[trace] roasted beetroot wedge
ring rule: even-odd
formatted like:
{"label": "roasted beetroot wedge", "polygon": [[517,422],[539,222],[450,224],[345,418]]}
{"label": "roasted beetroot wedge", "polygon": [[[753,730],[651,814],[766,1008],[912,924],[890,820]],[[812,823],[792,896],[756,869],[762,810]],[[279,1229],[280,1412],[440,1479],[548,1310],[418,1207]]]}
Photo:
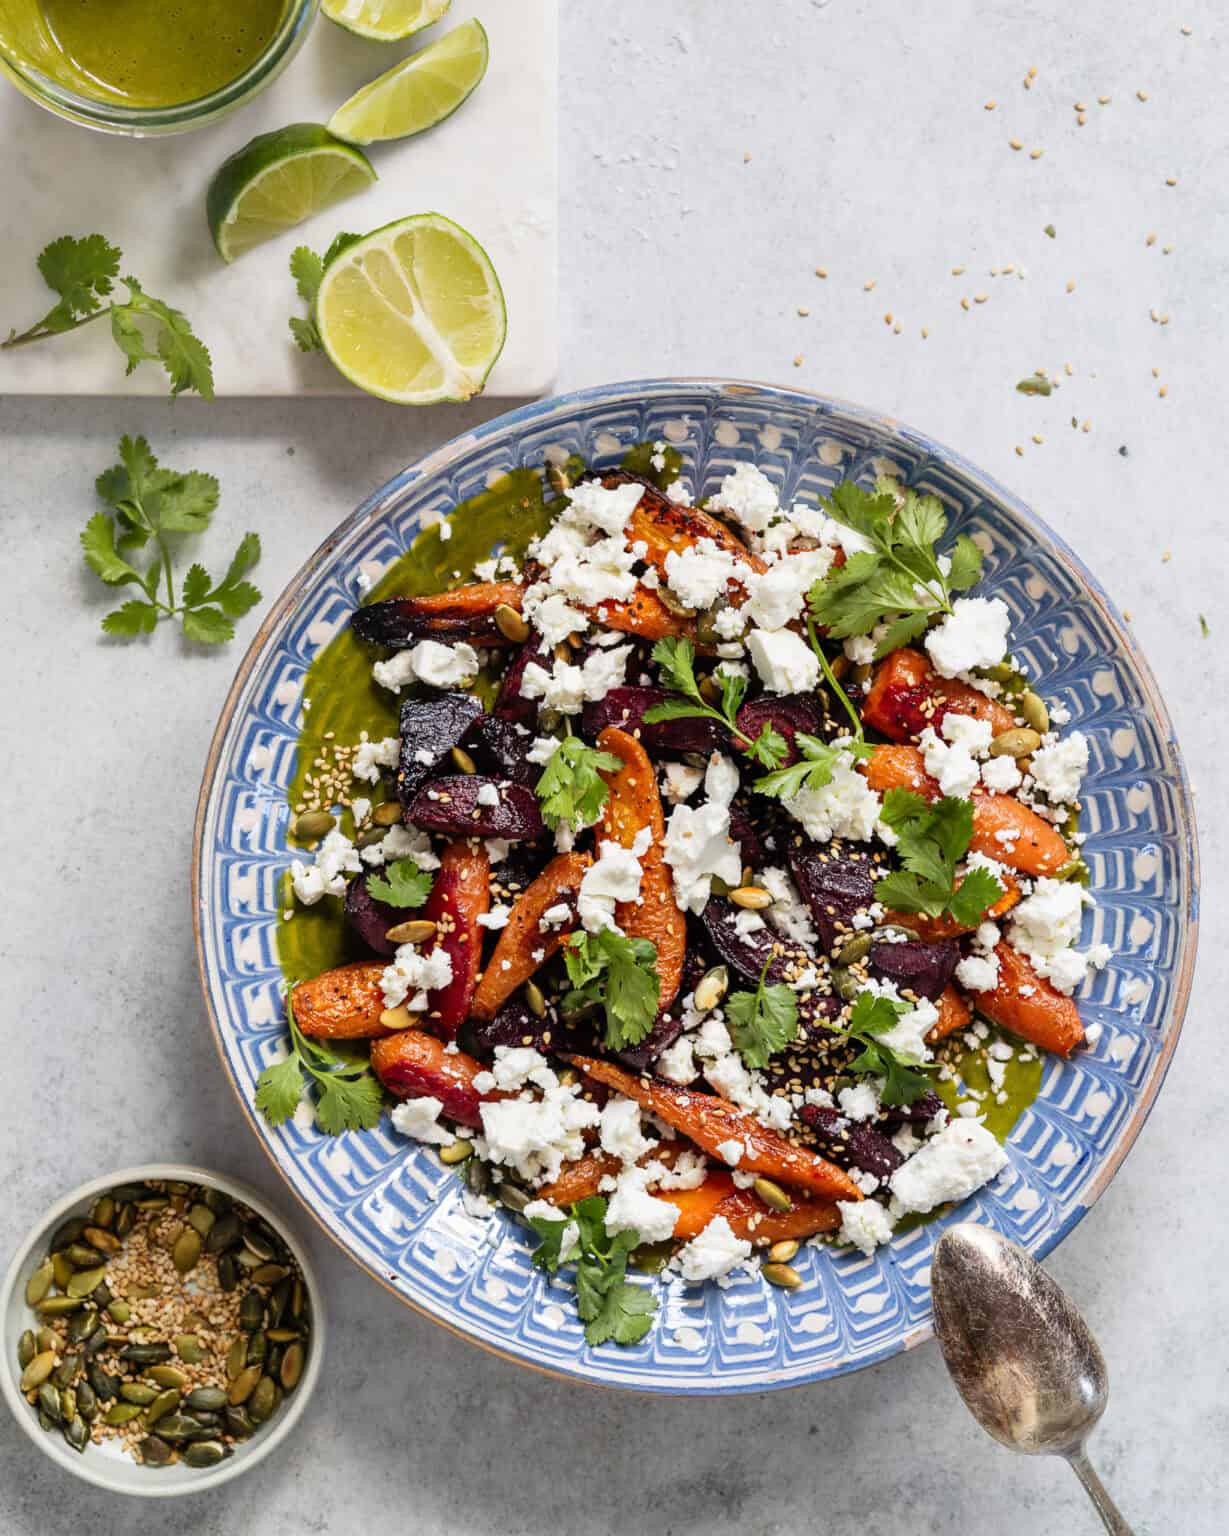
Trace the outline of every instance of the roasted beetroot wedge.
{"label": "roasted beetroot wedge", "polygon": [[357,875],[348,884],[344,907],[346,919],[359,938],[376,954],[387,957],[395,955],[397,945],[386,938],[386,930],[405,921],[407,917],[406,910],[379,901],[370,894],[367,885],[369,873],[380,873],[374,870]]}
{"label": "roasted beetroot wedge", "polygon": [[594,740],[604,728],[615,727],[635,735],[648,750],[708,753],[728,744],[728,732],[718,723],[704,719],[683,719],[646,724],[643,717],[649,709],[673,696],[664,689],[646,686],[629,686],[612,688],[602,700],[584,705],[582,724],[585,736]]}
{"label": "roasted beetroot wedge", "polygon": [[794,745],[795,736],[800,733],[816,736],[823,735],[824,714],[815,694],[787,694],[783,695],[765,695],[741,706],[736,719],[739,730],[753,741],[757,739],[766,724],[772,726],[788,743],[788,753],[781,766],[797,762],[799,754]]}
{"label": "roasted beetroot wedge", "polygon": [[371,1050],[372,1067],[387,1090],[399,1099],[434,1097],[443,1103],[442,1116],[475,1129],[481,1129],[480,1107],[482,1102],[503,1097],[497,1093],[483,1095],[474,1087],[474,1080],[483,1069],[479,1062],[461,1052],[448,1052],[441,1040],[420,1030],[408,1029],[375,1041]]}
{"label": "roasted beetroot wedge", "polygon": [[939,998],[951,979],[960,958],[960,947],[953,939],[932,943],[907,940],[896,943],[878,941],[872,944],[869,955],[869,968],[879,977],[894,982],[900,990],[909,989],[918,996],[933,1000]]}
{"label": "roasted beetroot wedge", "polygon": [[397,779],[398,796],[405,811],[417,792],[483,714],[482,702],[468,694],[457,691],[403,700],[400,712],[400,758]]}
{"label": "roasted beetroot wedge", "polygon": [[830,950],[837,939],[838,923],[848,937],[854,915],[866,909],[874,900],[873,866],[865,853],[852,850],[838,840],[821,847],[804,839],[790,845],[788,859],[790,871],[801,895],[807,903],[824,951]]}
{"label": "roasted beetroot wedge", "polygon": [[449,985],[430,994],[430,1021],[452,1040],[468,1016],[481,964],[483,930],[477,921],[490,907],[490,861],[480,840],[458,839],[446,846],[427,902],[422,910],[422,918],[437,923],[435,947],[444,949],[451,959],[453,978]]}
{"label": "roasted beetroot wedge", "polygon": [[837,1163],[867,1172],[885,1182],[905,1159],[889,1138],[865,1122],[850,1120],[833,1109],[817,1105],[806,1105],[799,1111],[800,1117],[815,1131],[819,1147]]}
{"label": "roasted beetroot wedge", "polygon": [[804,950],[778,938],[767,924],[750,932],[740,932],[737,922],[741,910],[723,898],[710,897],[701,915],[701,921],[711,943],[721,958],[745,980],[757,983],[767,961],[767,982],[781,982],[813,961]]}
{"label": "roasted beetroot wedge", "polygon": [[542,772],[542,767],[529,761],[528,753],[535,739],[533,733],[514,721],[492,715],[483,715],[473,726],[467,736],[467,748],[472,754],[481,770],[533,790]]}
{"label": "roasted beetroot wedge", "polygon": [[511,720],[528,727],[536,726],[538,716],[538,703],[521,695],[521,686],[525,669],[532,660],[550,670],[551,660],[549,653],[542,650],[536,640],[532,640],[515,653],[502,678],[491,714],[501,719]]}
{"label": "roasted beetroot wedge", "polygon": [[494,623],[495,610],[502,605],[520,609],[523,593],[522,584],[513,582],[491,582],[474,584],[430,596],[396,598],[360,607],[352,614],[351,625],[360,638],[382,645],[399,646],[419,638],[430,638],[442,641],[465,641],[485,645],[505,645],[509,642]]}
{"label": "roasted beetroot wedge", "polygon": [[444,776],[433,780],[417,792],[405,810],[405,821],[427,830],[465,837],[496,837],[511,841],[531,841],[543,836],[545,829],[534,792],[520,785],[475,774]]}

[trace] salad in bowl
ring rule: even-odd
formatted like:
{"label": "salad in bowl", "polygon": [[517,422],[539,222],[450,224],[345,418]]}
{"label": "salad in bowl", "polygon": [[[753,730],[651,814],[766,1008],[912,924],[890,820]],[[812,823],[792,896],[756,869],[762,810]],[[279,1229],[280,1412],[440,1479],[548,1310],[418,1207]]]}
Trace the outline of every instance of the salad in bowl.
{"label": "salad in bowl", "polygon": [[1089,744],[1012,660],[1008,606],[978,593],[983,551],[969,536],[950,537],[943,503],[885,476],[783,504],[765,474],[741,462],[699,506],[673,447],[650,439],[610,471],[558,454],[486,523],[486,558],[449,567],[450,522],[431,530],[444,582],[385,581],[352,611],[347,645],[368,650],[369,679],[357,700],[318,678],[308,699],[317,755],[301,760],[290,791],[296,854],[286,875],[279,951],[288,980],[286,1052],[260,1075],[256,1105],[274,1125],[292,1119],[330,1134],[377,1124],[389,1099],[396,1133],[432,1147],[464,1182],[466,1212],[484,1221],[502,1205],[533,1233],[535,1264],[569,1283],[590,1346],[635,1344],[654,1326],[657,1298],[646,1271],[721,1285],[748,1269],[787,1291],[806,1283],[793,1262],[804,1242],[874,1250],[994,1180],[1008,1161],[1001,1142],[1038,1091],[1046,1053],[1067,1057],[1085,1044],[1079,989],[1112,955],[1079,939],[1089,896],[1078,813]]}

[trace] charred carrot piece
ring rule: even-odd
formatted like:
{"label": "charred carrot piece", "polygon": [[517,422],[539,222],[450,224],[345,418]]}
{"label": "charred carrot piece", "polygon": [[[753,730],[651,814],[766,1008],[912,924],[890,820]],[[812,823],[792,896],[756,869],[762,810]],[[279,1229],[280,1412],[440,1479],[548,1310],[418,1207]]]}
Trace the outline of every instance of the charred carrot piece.
{"label": "charred carrot piece", "polygon": [[605,601],[596,608],[587,610],[589,616],[607,628],[654,641],[675,637],[691,639],[699,652],[710,652],[713,647],[700,644],[696,638],[696,619],[672,613],[654,590],[639,585],[630,599],[622,601]]}
{"label": "charred carrot piece", "polygon": [[379,1020],[386,1007],[380,982],[385,966],[384,961],[361,961],[337,967],[296,985],[290,992],[296,1023],[304,1035],[315,1038],[336,1039],[371,1038],[389,1033]]}
{"label": "charred carrot piece", "polygon": [[510,643],[494,623],[495,609],[505,605],[520,610],[525,587],[518,582],[486,582],[472,584],[434,595],[394,598],[360,607],[352,614],[351,625],[360,638],[380,644],[395,645],[416,638],[431,638],[442,641],[464,640],[490,646]]}
{"label": "charred carrot piece", "polygon": [[928,1044],[935,1044],[968,1025],[972,1017],[972,1010],[965,998],[950,984],[945,988],[938,1001],[939,1020],[926,1037]]}
{"label": "charred carrot piece", "polygon": [[[724,1202],[736,1192],[731,1176],[721,1169],[709,1173],[704,1183],[692,1189],[655,1191],[654,1197],[674,1206],[679,1214],[672,1236],[679,1240],[689,1240],[697,1236],[719,1212]],[[760,1210],[767,1210],[759,1201]]]}
{"label": "charred carrot piece", "polygon": [[1073,999],[1057,991],[1048,980],[1038,975],[1026,958],[1004,942],[995,947],[999,964],[998,982],[994,990],[977,993],[976,1008],[990,1021],[1058,1055],[1066,1056],[1084,1040],[1084,1033],[1077,1006]]}
{"label": "charred carrot piece", "polygon": [[[694,546],[702,539],[710,539],[720,549],[759,574],[766,569],[765,563],[748,548],[727,525],[701,509],[674,502],[654,486],[644,482],[641,499],[628,521],[626,535],[629,545],[642,541],[646,546],[646,561],[666,576],[666,558],[670,552],[679,553]],[[616,473],[603,477],[603,484],[609,487],[627,483],[637,477]]]}
{"label": "charred carrot piece", "polygon": [[726,1219],[736,1236],[764,1244],[790,1239],[802,1239],[820,1232],[835,1230],[841,1223],[841,1216],[834,1203],[796,1194],[792,1211],[778,1212],[770,1209],[750,1190],[734,1189],[717,1208],[716,1215]]}
{"label": "charred carrot piece", "polygon": [[[565,1165],[556,1180],[540,1188],[537,1193],[539,1197],[561,1208],[567,1205],[600,1193],[602,1178],[617,1175],[623,1166],[619,1158],[597,1150],[592,1150],[576,1161]],[[692,1150],[679,1142],[659,1141],[639,1160],[642,1164],[656,1160],[668,1167],[673,1165],[682,1150]]]}
{"label": "charred carrot piece", "polygon": [[581,1056],[569,1058],[592,1080],[626,1095],[690,1138],[702,1150],[717,1157],[722,1143],[735,1139],[745,1147],[738,1167],[832,1199],[855,1200],[862,1198],[860,1190],[842,1169],[806,1149],[797,1147],[747,1113],[719,1097],[636,1077],[608,1062]]}
{"label": "charred carrot piece", "polygon": [[444,949],[451,958],[453,978],[449,985],[431,994],[430,1018],[453,1040],[469,1012],[481,964],[483,930],[477,920],[490,909],[490,863],[483,843],[476,839],[456,839],[445,848],[422,918],[437,923],[436,947]]}
{"label": "charred carrot piece", "polygon": [[497,1092],[482,1095],[475,1086],[475,1078],[483,1069],[481,1063],[462,1052],[449,1052],[441,1040],[420,1030],[408,1028],[375,1042],[371,1050],[372,1068],[385,1087],[399,1099],[430,1097],[441,1099],[444,1116],[472,1128],[481,1128],[480,1105],[504,1096]]}
{"label": "charred carrot piece", "polygon": [[575,927],[577,919],[543,931],[540,925],[543,914],[551,907],[566,901],[574,906],[582,876],[592,861],[589,854],[567,853],[553,859],[517,900],[474,993],[470,1010],[479,1019],[491,1019],[501,1004],[559,949],[564,939]]}
{"label": "charred carrot piece", "polygon": [[863,715],[865,723],[892,740],[903,742],[916,738],[927,725],[938,727],[944,713],[951,712],[969,715],[989,723],[996,735],[1015,726],[1014,717],[1009,709],[966,683],[941,677],[935,672],[926,656],[919,651],[905,648],[891,653],[880,663],[864,702]]}

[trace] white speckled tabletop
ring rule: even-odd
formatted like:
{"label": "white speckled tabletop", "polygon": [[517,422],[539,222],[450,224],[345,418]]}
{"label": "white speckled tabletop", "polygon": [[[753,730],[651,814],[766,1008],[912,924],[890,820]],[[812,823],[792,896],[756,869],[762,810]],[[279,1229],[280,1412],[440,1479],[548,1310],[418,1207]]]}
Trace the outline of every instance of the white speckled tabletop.
{"label": "white speckled tabletop", "polygon": [[[725,373],[812,387],[876,405],[958,448],[1020,493],[1084,555],[1131,618],[1169,700],[1197,793],[1211,800],[1228,757],[1225,578],[1229,541],[1214,460],[1223,445],[1229,200],[1224,172],[1229,25],[1215,0],[1159,8],[1140,0],[1039,0],[1011,9],[958,0],[921,8],[890,1],[573,0],[563,8],[561,47],[561,388],[647,374]],[[269,597],[358,499],[406,462],[497,406],[409,414],[365,400],[197,401],[27,399],[0,401],[0,527],[5,531],[1,765],[12,841],[1,941],[7,1003],[0,1251],[7,1254],[49,1201],[98,1169],[160,1157],[218,1165],[290,1205],[222,1081],[198,993],[185,897],[190,830],[204,749],[240,650],[188,654],[169,630],[127,649],[101,642],[95,628],[107,598],[81,569],[75,539],[119,433],[144,431],[172,464],[217,472],[224,504],[201,554],[219,560],[238,531],[256,526],[266,542],[258,579]],[[0,1530],[13,1536],[102,1536],[175,1525],[201,1536],[401,1529],[472,1536],[534,1532],[895,1536],[979,1530],[990,1512],[997,1536],[1097,1529],[1072,1476],[1058,1463],[1016,1460],[983,1437],[958,1404],[933,1345],[823,1388],[698,1403],[617,1396],[547,1380],[487,1356],[409,1313],[313,1232],[334,1318],[326,1381],[290,1451],[229,1488],[156,1516],[59,1477],[7,1420],[0,1423]],[[1048,1263],[1099,1332],[1114,1386],[1093,1452],[1136,1529],[1157,1536],[1213,1536],[1229,1503],[1223,1317],[1229,1308],[1219,1002],[1229,989],[1223,932],[1229,842],[1215,809],[1203,813],[1204,947],[1185,1035],[1158,1106],[1113,1187]],[[1063,377],[1050,399],[1024,397],[1012,386],[1040,366]],[[37,163],[41,120],[31,107],[28,136],[9,151]],[[33,259],[10,229],[3,261]]]}

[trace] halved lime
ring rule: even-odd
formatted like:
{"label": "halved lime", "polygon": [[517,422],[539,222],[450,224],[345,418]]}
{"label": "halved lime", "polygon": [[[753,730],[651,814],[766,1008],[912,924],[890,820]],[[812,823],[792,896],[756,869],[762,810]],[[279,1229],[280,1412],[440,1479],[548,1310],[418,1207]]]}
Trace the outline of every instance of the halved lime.
{"label": "halved lime", "polygon": [[466,400],[480,392],[504,344],[507,314],[499,279],[485,251],[469,233],[441,214],[425,213],[396,221],[343,248],[327,266],[316,298],[316,323],[324,349],[337,368],[360,388],[395,403],[416,404]]}
{"label": "halved lime", "polygon": [[296,225],[322,209],[367,187],[378,178],[363,152],[335,137],[321,124],[301,123],[255,137],[221,165],[207,191],[206,208],[211,234],[221,257],[228,263],[252,247]]}
{"label": "halved lime", "polygon": [[446,13],[452,0],[321,0],[323,14],[350,32],[373,39],[388,41],[404,39],[431,25]]}
{"label": "halved lime", "polygon": [[357,92],[336,111],[329,123],[330,132],[354,145],[401,138],[424,131],[451,115],[468,97],[484,77],[488,61],[488,42],[484,28],[473,18],[406,58]]}

